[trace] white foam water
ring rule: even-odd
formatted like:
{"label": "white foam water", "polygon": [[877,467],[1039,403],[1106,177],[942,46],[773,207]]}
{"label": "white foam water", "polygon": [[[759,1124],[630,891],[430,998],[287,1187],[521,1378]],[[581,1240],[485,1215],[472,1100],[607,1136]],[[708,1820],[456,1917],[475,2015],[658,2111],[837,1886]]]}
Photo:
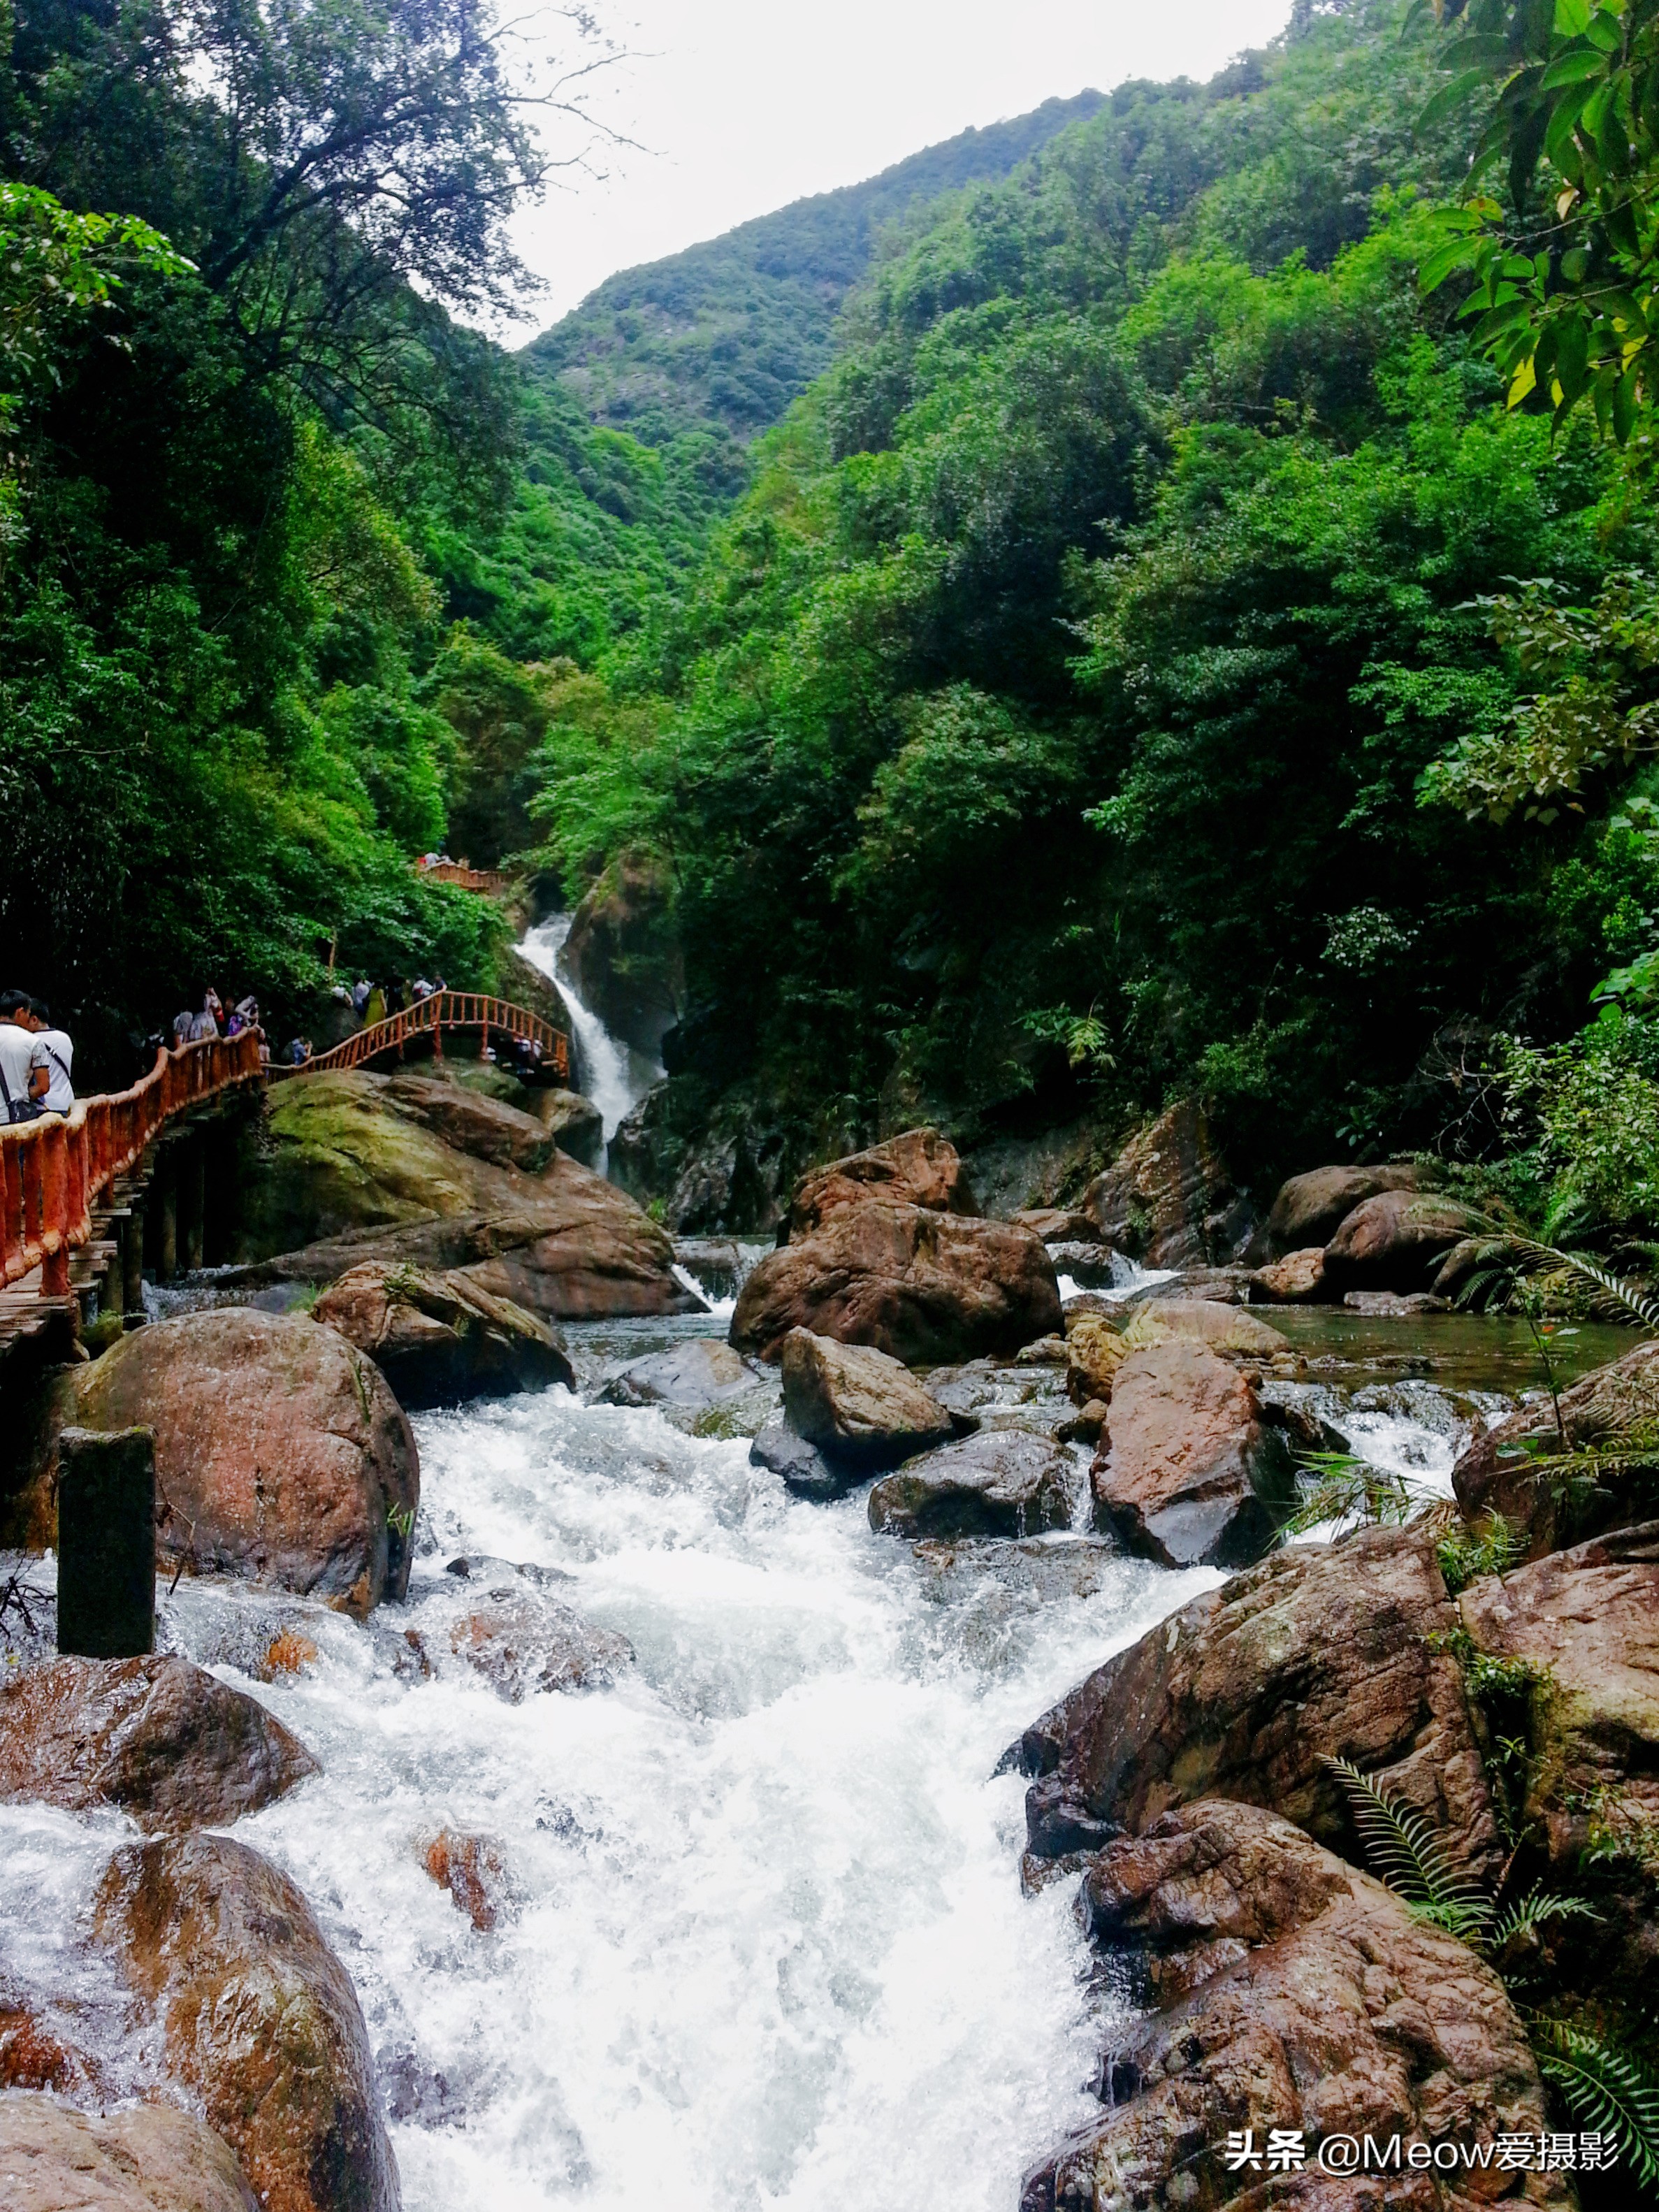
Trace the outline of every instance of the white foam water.
{"label": "white foam water", "polygon": [[612,1036],[600,1018],[586,1006],[560,961],[574,916],[566,914],[551,917],[529,931],[517,948],[524,957],[557,985],[569,1009],[590,1097],[602,1116],[604,1141],[607,1148],[622,1121],[665,1073],[659,1064]]}

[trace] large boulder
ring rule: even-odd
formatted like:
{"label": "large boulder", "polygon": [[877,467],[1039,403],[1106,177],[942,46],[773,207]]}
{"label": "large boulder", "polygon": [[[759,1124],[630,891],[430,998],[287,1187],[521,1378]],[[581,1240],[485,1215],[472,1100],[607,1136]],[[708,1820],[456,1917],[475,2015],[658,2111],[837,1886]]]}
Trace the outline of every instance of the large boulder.
{"label": "large boulder", "polygon": [[832,1464],[817,1447],[780,1423],[763,1426],[750,1443],[750,1462],[777,1475],[792,1492],[799,1496],[819,1500],[840,1498],[854,1479],[857,1469]]}
{"label": "large boulder", "polygon": [[1054,1264],[1039,1239],[1010,1224],[949,1214],[915,1206],[863,1204],[834,1211],[819,1230],[769,1254],[742,1285],[731,1326],[730,1340],[738,1350],[770,1357],[789,1331],[799,1327],[846,1343],[873,1346],[912,1366],[962,1362],[984,1354],[1009,1354],[1061,1327],[1061,1311]]}
{"label": "large boulder", "polygon": [[1105,1664],[1024,1733],[1011,1757],[1036,1779],[1027,1798],[1032,1851],[1049,1857],[1124,1831],[1137,1834],[1164,1811],[1211,1796],[1272,1807],[1332,1849],[1354,1850],[1348,1807],[1325,1761],[1346,1756],[1443,1829],[1472,1868],[1490,1870],[1499,1855],[1497,1829],[1460,1666],[1441,1639],[1454,1638],[1461,1621],[1441,1576],[1432,1532],[1410,1528],[1362,1531],[1333,1546],[1293,1547],[1193,1601]]}
{"label": "large boulder", "polygon": [[[1163,1815],[1138,1837],[1112,1843],[1087,1866],[1081,1913],[1107,1978],[1132,1980],[1139,2011],[1117,2013],[1101,2069],[1102,2112],[1025,2179],[1022,2212],[1143,2212],[1143,2208],[1295,2205],[1353,2212],[1388,2203],[1431,2212],[1486,2201],[1516,2178],[1499,2175],[1469,2194],[1431,2170],[1347,2182],[1321,2173],[1314,2157],[1321,2141],[1340,2136],[1495,2148],[1500,2134],[1539,2137],[1551,2117],[1526,2033],[1497,1975],[1463,1943],[1418,1919],[1404,1901],[1268,1810],[1212,1802]],[[1227,2136],[1249,2130],[1259,2159],[1275,2129],[1302,2133],[1310,2163],[1301,2174],[1227,2167]],[[1527,2201],[1571,2212],[1571,2183],[1559,2172],[1528,2180]]]}
{"label": "large boulder", "polygon": [[950,1413],[933,1398],[902,1363],[870,1346],[845,1344],[795,1328],[784,1338],[780,1356],[786,1418],[791,1431],[836,1462],[866,1467],[890,1466],[955,1434],[956,1425]]}
{"label": "large boulder", "polygon": [[84,1427],[116,1431],[143,1425],[155,1430],[156,1480],[167,1509],[158,1532],[158,1556],[196,1572],[222,1572],[319,1596],[361,1619],[385,1597],[402,1597],[407,1585],[413,1525],[419,1502],[419,1460],[407,1419],[373,1362],[334,1331],[306,1317],[233,1308],[182,1316],[130,1334],[97,1361],[70,1372],[71,1419]]}
{"label": "large boulder", "polygon": [[[276,1088],[269,1113],[268,1146],[248,1176],[239,1256],[246,1262],[238,1279],[251,1288],[278,1282],[329,1283],[362,1262],[467,1272],[483,1291],[556,1320],[695,1311],[699,1301],[675,1278],[671,1239],[623,1192],[559,1150],[535,1174],[457,1148],[399,1103],[392,1079],[356,1070],[297,1077]],[[441,1085],[461,1099],[489,1106],[465,1085]]]}
{"label": "large boulder", "polygon": [[972,1217],[978,1212],[956,1150],[935,1128],[913,1129],[860,1152],[832,1162],[802,1178],[793,1194],[787,1222],[791,1239],[811,1234],[833,1212],[875,1200]]}
{"label": "large boulder", "polygon": [[1146,1302],[1127,1318],[1082,1310],[1068,1310],[1066,1340],[1069,1392],[1077,1404],[1109,1399],[1118,1369],[1130,1354],[1178,1338],[1202,1344],[1225,1358],[1273,1359],[1291,1349],[1282,1333],[1243,1309],[1199,1297]]}
{"label": "large boulder", "polygon": [[1252,1224],[1249,1208],[1238,1198],[1204,1111],[1194,1101],[1174,1105],[1128,1143],[1107,1170],[1088,1186],[1082,1206],[1106,1243],[1154,1267],[1182,1267],[1233,1258],[1247,1242]]}
{"label": "large boulder", "polygon": [[1274,1260],[1312,1247],[1325,1248],[1349,1213],[1370,1199],[1386,1191],[1418,1189],[1421,1170],[1409,1163],[1378,1166],[1331,1166],[1314,1170],[1289,1179],[1280,1187],[1257,1241],[1263,1257]]}
{"label": "large boulder", "polygon": [[1128,1354],[1114,1376],[1109,1410],[1091,1474],[1098,1519],[1129,1550],[1172,1567],[1249,1565],[1269,1547],[1292,1501],[1295,1475],[1282,1431],[1267,1425],[1256,1389],[1232,1365],[1194,1336],[1172,1335]]}
{"label": "large boulder", "polygon": [[1344,1218],[1325,1249],[1324,1279],[1333,1293],[1339,1296],[1351,1290],[1415,1292],[1425,1290],[1444,1255],[1478,1228],[1478,1216],[1454,1199],[1396,1188],[1366,1199]]}
{"label": "large boulder", "polygon": [[436,1134],[449,1148],[497,1166],[538,1173],[548,1166],[555,1149],[555,1137],[541,1120],[510,1103],[453,1080],[402,1073],[388,1078],[383,1096],[398,1114]]}
{"label": "large boulder", "polygon": [[196,2118],[167,2106],[145,2105],[102,2114],[83,2114],[38,2091],[10,2090],[0,2094],[0,2201],[9,2212],[259,2212],[259,2207],[228,2142]]}
{"label": "large boulder", "polygon": [[868,1504],[869,1523],[875,1532],[914,1538],[1023,1538],[1070,1525],[1073,1464],[1068,1455],[1048,1438],[1018,1429],[987,1430],[917,1457],[873,1486]]}
{"label": "large boulder", "polygon": [[1251,1281],[1254,1293],[1269,1303],[1294,1304],[1322,1304],[1330,1297],[1325,1279],[1325,1254],[1322,1245],[1295,1249],[1256,1271]]}
{"label": "large boulder", "polygon": [[294,1881],[261,1856],[231,1838],[204,1833],[132,1844],[115,1852],[97,1893],[94,1934],[159,2031],[163,2072],[231,2146],[266,2212],[399,2212],[398,2177],[384,2124],[366,2028],[353,1986]]}
{"label": "large boulder", "polygon": [[349,1270],[325,1291],[313,1310],[313,1319],[332,1328],[374,1360],[402,1405],[412,1410],[574,1382],[574,1371],[556,1334],[544,1321],[507,1300],[493,1297],[464,1273],[434,1275],[416,1268],[369,1262]]}
{"label": "large boulder", "polygon": [[659,1404],[679,1407],[700,1407],[720,1404],[754,1391],[761,1381],[755,1370],[724,1340],[697,1338],[688,1340],[665,1351],[631,1361],[607,1380],[599,1395],[600,1402],[628,1407]]}
{"label": "large boulder", "polygon": [[158,1656],[114,1661],[62,1656],[24,1668],[0,1683],[0,1801],[44,1801],[73,1811],[117,1806],[147,1829],[227,1825],[276,1799],[319,1768],[303,1745],[265,1708],[181,1657]]}
{"label": "large boulder", "polygon": [[1605,1445],[1632,1432],[1651,1433],[1659,1424],[1659,1343],[1642,1343],[1615,1362],[1593,1371],[1559,1395],[1559,1421],[1552,1399],[1541,1396],[1474,1439],[1453,1468],[1454,1489],[1465,1516],[1475,1523],[1498,1514],[1522,1543],[1526,1558],[1534,1558],[1642,1517],[1640,1471],[1626,1467],[1573,1482],[1547,1463],[1565,1452]]}

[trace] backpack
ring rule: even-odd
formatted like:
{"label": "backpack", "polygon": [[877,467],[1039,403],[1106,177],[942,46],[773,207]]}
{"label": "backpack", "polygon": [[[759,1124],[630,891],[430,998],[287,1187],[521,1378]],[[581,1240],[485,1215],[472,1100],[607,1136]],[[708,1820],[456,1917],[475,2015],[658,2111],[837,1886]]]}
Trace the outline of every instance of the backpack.
{"label": "backpack", "polygon": [[6,1080],[3,1069],[0,1066],[0,1103],[3,1103],[8,1121],[14,1124],[28,1122],[41,1117],[44,1109],[38,1102],[26,1095],[20,1098],[14,1097]]}

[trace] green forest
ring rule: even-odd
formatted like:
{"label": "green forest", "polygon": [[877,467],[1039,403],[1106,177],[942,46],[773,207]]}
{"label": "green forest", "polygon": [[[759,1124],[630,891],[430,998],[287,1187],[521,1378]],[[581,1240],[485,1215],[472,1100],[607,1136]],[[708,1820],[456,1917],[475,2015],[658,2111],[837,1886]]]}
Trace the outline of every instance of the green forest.
{"label": "green forest", "polygon": [[537,161],[492,46],[462,0],[396,0],[374,24],[332,0],[282,13],[15,0],[4,94],[0,277],[0,773],[11,830],[0,896],[13,963],[111,1054],[211,981],[303,1018],[327,963],[489,981],[505,926],[477,898],[414,881],[410,857],[434,843],[516,867],[565,902],[626,875],[683,951],[688,994],[659,1115],[686,1139],[732,1111],[860,1138],[930,1115],[963,1139],[1090,1116],[1105,1148],[1175,1097],[1202,1096],[1243,1179],[1422,1149],[1477,1169],[1550,1233],[1659,1234],[1659,777],[1652,767],[1659,640],[1650,369],[1659,7],[1573,0],[1298,0],[1283,37],[1207,82],[1133,83],[983,134],[623,280],[516,357],[471,335],[462,319],[517,294],[502,215]]}

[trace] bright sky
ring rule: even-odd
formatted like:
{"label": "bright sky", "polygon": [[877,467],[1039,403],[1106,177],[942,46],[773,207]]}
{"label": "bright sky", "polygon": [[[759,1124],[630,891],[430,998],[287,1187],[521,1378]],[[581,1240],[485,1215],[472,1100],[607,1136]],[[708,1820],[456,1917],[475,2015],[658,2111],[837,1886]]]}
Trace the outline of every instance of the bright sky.
{"label": "bright sky", "polygon": [[[1091,86],[1106,92],[1128,77],[1208,76],[1241,49],[1273,37],[1289,19],[1290,0],[837,0],[831,8],[791,0],[596,0],[605,28],[629,54],[590,85],[593,112],[646,150],[601,149],[602,179],[569,172],[517,228],[522,257],[550,289],[535,305],[533,327],[545,327],[613,271],[662,258],[802,197],[859,181],[928,145]],[[527,324],[506,337],[520,344],[532,333]]]}

